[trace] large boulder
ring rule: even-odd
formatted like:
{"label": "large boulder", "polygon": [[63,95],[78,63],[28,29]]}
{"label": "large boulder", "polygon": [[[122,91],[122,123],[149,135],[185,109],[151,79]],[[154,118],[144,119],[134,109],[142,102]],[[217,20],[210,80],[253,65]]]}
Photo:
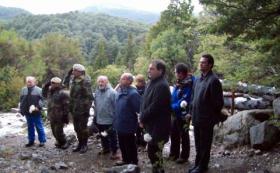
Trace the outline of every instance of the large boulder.
{"label": "large boulder", "polygon": [[272,148],[279,140],[279,129],[272,124],[267,121],[265,121],[261,123],[250,128],[250,137],[251,147],[255,148],[253,149],[267,150]]}
{"label": "large boulder", "polygon": [[276,118],[280,119],[280,97],[276,99],[273,101],[273,106],[275,118]]}
{"label": "large boulder", "polygon": [[256,125],[267,119],[272,115],[273,111],[272,109],[265,109],[261,110],[259,109],[256,109],[252,110],[247,110],[239,112],[238,113],[231,116],[221,125],[223,126],[216,126],[214,130],[215,130],[214,135],[214,141],[217,142],[222,143],[224,144],[226,148],[231,148],[244,145],[250,144],[250,138],[249,131],[251,127]]}

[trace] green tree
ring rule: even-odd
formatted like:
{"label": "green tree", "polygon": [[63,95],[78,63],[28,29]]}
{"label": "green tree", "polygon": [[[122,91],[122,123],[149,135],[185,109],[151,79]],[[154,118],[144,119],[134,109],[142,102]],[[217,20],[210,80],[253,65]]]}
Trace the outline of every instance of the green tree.
{"label": "green tree", "polygon": [[109,64],[109,60],[107,55],[106,52],[106,46],[105,39],[100,39],[97,46],[97,51],[95,56],[93,65],[95,69],[99,69],[103,68],[107,65]]}
{"label": "green tree", "polygon": [[79,40],[72,39],[60,34],[54,33],[46,35],[35,43],[36,55],[36,56],[41,58],[45,64],[46,66],[46,72],[51,73],[51,74],[46,74],[45,78],[48,78],[49,75],[51,76],[54,75],[62,77],[67,73],[68,69],[70,69],[74,63],[79,63],[84,64],[84,60],[81,53]]}

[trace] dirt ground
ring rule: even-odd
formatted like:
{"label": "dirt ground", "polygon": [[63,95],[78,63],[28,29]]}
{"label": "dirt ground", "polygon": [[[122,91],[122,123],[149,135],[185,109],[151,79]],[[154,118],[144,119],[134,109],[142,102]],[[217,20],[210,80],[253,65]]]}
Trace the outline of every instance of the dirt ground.
{"label": "dirt ground", "polygon": [[[47,125],[46,128],[48,138],[45,147],[38,147],[38,143],[34,146],[30,148],[25,148],[24,145],[27,141],[26,136],[26,126],[22,125],[22,132],[14,134],[7,134],[0,137],[0,172],[7,173],[39,173],[63,172],[72,173],[99,173],[104,172],[106,168],[110,168],[114,165],[115,161],[110,159],[110,155],[98,155],[98,153],[101,149],[100,142],[96,137],[96,135],[90,137],[88,145],[89,149],[86,154],[72,153],[73,144],[66,150],[57,149],[54,145],[54,139]],[[208,172],[211,173],[229,173],[280,172],[280,143],[269,151],[258,151],[250,149],[248,146],[237,148],[230,151],[224,149],[222,144],[216,144],[212,146],[211,159]],[[186,173],[189,168],[193,166],[195,155],[192,131],[190,131],[191,141],[191,154],[188,162],[184,164],[177,164],[171,161],[165,160],[164,163],[165,173]],[[151,173],[151,165],[144,148],[139,148],[138,156],[139,158],[139,166],[142,173]],[[168,157],[169,144],[166,144],[163,153],[164,157]],[[76,133],[70,128],[67,128],[67,135],[72,136]],[[66,165],[59,168],[56,165]],[[31,157],[25,158],[26,155]]]}

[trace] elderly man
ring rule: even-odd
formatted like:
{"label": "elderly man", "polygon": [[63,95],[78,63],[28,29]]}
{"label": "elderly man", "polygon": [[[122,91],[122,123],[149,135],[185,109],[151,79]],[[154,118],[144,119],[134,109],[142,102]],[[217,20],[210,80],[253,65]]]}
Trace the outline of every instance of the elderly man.
{"label": "elderly man", "polygon": [[56,140],[55,146],[62,149],[67,149],[69,145],[67,141],[64,133],[63,128],[66,123],[67,125],[69,121],[68,117],[69,103],[69,95],[62,89],[61,80],[61,79],[57,77],[53,77],[43,88],[43,95],[46,99],[47,97],[48,111],[48,118],[50,121],[52,132]]}
{"label": "elderly man", "polygon": [[89,116],[89,110],[91,107],[93,99],[93,96],[91,88],[91,81],[90,77],[86,75],[84,66],[80,64],[74,64],[72,69],[72,73],[71,70],[70,70],[68,75],[72,75],[71,76],[67,76],[64,85],[69,86],[70,90],[70,104],[69,106],[70,110],[69,110],[73,118],[74,129],[77,135],[78,140],[78,144],[73,150],[73,152],[77,152],[84,153],[88,150],[87,144],[88,138],[88,133],[87,124]]}
{"label": "elderly man", "polygon": [[97,84],[98,86],[95,93],[95,97],[94,101],[95,105],[95,112],[96,116],[95,119],[99,132],[101,132],[101,138],[102,150],[99,154],[106,154],[112,152],[112,154],[111,158],[113,159],[117,158],[117,137],[116,132],[113,128],[112,126],[115,113],[115,108],[116,92],[111,86],[109,83],[108,78],[107,76],[99,76],[97,79]]}
{"label": "elderly man", "polygon": [[116,116],[115,120],[114,125],[116,129],[118,136],[120,148],[122,155],[122,162],[117,162],[116,165],[129,164],[138,164],[137,151],[135,135],[138,124],[137,117],[137,113],[139,113],[140,105],[140,96],[135,88],[131,86],[133,80],[133,75],[129,73],[125,73],[121,75],[119,88],[116,103]]}
{"label": "elderly man", "polygon": [[164,62],[161,60],[155,60],[150,63],[148,70],[148,78],[151,80],[147,83],[147,87],[144,94],[143,99],[141,106],[140,121],[140,125],[145,127],[147,133],[151,136],[151,140],[148,143],[148,156],[152,164],[152,173],[164,173],[163,164],[163,159],[161,155],[164,143],[168,141],[169,137],[171,120],[171,96],[168,83],[164,76],[165,76],[166,67]]}
{"label": "elderly man", "polygon": [[46,141],[42,118],[42,114],[41,112],[43,104],[42,89],[37,86],[36,85],[36,81],[35,77],[31,76],[27,76],[26,79],[26,87],[22,88],[20,95],[20,113],[24,116],[26,117],[28,130],[28,138],[29,142],[24,146],[29,147],[34,145],[35,137],[35,126],[38,136],[38,138],[40,142],[39,146],[42,147]]}

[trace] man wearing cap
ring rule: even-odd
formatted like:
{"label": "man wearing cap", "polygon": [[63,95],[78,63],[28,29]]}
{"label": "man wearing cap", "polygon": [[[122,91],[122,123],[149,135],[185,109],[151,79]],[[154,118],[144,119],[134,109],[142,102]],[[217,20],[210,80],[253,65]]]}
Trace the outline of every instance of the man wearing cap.
{"label": "man wearing cap", "polygon": [[[74,130],[76,131],[79,144],[73,150],[73,152],[77,152],[84,153],[88,150],[87,144],[88,138],[88,133],[87,124],[89,116],[89,110],[91,107],[93,99],[93,96],[91,88],[91,80],[89,76],[85,74],[85,68],[83,65],[79,64],[74,64],[72,70],[73,71],[67,74],[72,76],[67,76],[65,81],[64,84],[70,88],[70,103],[69,108],[70,112],[73,117]],[[71,79],[67,81],[67,79]]]}
{"label": "man wearing cap", "polygon": [[66,137],[64,133],[63,128],[66,123],[67,125],[69,121],[68,117],[69,103],[69,95],[62,89],[61,80],[61,79],[57,77],[53,77],[50,82],[47,83],[43,88],[43,95],[46,99],[47,97],[48,113],[48,118],[50,121],[52,132],[56,140],[55,146],[62,149],[67,149],[69,145],[69,144],[66,139]]}
{"label": "man wearing cap", "polygon": [[38,138],[40,142],[39,146],[42,147],[46,141],[42,118],[42,114],[41,112],[43,105],[42,89],[40,87],[36,86],[36,81],[35,77],[31,76],[27,76],[26,79],[26,87],[23,87],[20,94],[20,113],[24,116],[26,117],[28,130],[28,138],[29,142],[24,146],[29,147],[30,147],[34,145],[35,137],[35,126],[38,136]]}

